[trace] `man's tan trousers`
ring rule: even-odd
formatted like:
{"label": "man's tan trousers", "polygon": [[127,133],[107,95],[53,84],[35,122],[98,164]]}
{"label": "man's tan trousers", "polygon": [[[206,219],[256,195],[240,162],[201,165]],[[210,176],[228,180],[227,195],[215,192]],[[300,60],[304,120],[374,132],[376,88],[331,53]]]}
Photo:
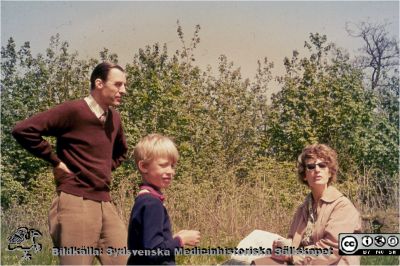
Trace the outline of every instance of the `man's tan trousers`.
{"label": "man's tan trousers", "polygon": [[[127,231],[126,226],[117,213],[114,205],[110,202],[100,202],[84,199],[81,197],[61,192],[53,201],[49,213],[49,229],[54,243],[53,254],[58,252],[61,265],[84,265],[92,264],[97,252],[101,252],[98,257],[103,265],[126,265],[128,257],[123,255],[115,256],[115,253],[109,257],[110,249],[126,249],[127,243]],[[77,255],[77,250],[82,253],[82,251],[84,255]],[[69,253],[69,255],[63,255]]]}

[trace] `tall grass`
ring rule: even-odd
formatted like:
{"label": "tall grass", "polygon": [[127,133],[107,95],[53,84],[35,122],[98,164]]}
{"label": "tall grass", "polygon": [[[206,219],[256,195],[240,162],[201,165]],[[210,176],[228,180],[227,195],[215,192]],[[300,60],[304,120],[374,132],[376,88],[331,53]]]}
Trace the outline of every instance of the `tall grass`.
{"label": "tall grass", "polygon": [[[200,179],[186,174],[179,175],[172,185],[166,192],[166,205],[173,223],[173,230],[178,231],[184,229],[195,229],[200,231],[202,237],[200,247],[235,247],[241,239],[257,228],[286,236],[293,214],[308,192],[308,188],[298,182],[292,163],[275,163],[267,160],[259,162],[245,177],[235,175],[235,171],[221,168],[217,171],[211,171]],[[16,205],[2,213],[1,265],[50,264],[58,264],[57,260],[51,253],[52,246],[47,227],[47,214],[54,192],[53,178],[49,172],[41,176],[36,188],[32,193],[30,202],[24,205]],[[360,211],[364,219],[364,232],[372,232],[371,220],[383,218],[382,232],[399,232],[398,211],[398,184],[394,183],[387,187],[384,193],[377,189],[364,173],[350,177],[342,176],[346,181],[335,185],[351,199]],[[7,251],[7,238],[18,226],[24,226],[40,230],[43,234],[39,242],[43,244],[43,250],[33,255],[32,261],[21,261],[22,252],[16,251]],[[127,222],[137,189],[133,183],[137,183],[137,174],[133,173],[119,184],[120,188],[112,193],[122,216]],[[177,256],[177,264],[219,264],[230,258],[227,256]],[[362,257],[362,264],[370,265],[377,264],[389,264],[398,265],[398,257],[367,257]]]}

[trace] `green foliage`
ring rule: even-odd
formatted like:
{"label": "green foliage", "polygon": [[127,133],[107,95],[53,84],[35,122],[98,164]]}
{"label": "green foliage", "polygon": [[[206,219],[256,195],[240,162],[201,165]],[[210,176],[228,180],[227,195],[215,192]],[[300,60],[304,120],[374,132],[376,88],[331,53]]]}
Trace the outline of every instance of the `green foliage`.
{"label": "green foliage", "polygon": [[260,65],[257,83],[252,84],[247,80],[242,80],[239,69],[235,69],[225,56],[220,57],[218,77],[213,77],[210,70],[203,73],[197,67],[193,66],[193,51],[199,40],[197,27],[190,47],[186,47],[182,31],[178,26],[178,33],[183,45],[183,51],[177,51],[173,57],[169,57],[166,46],[161,49],[158,43],[139,50],[139,54],[135,56],[133,63],[126,66],[130,87],[126,102],[121,110],[124,120],[126,131],[132,146],[137,142],[140,137],[153,132],[157,132],[173,136],[178,144],[182,159],[181,166],[182,172],[191,171],[194,179],[204,178],[204,164],[211,171],[215,171],[221,174],[232,168],[237,169],[238,172],[245,173],[246,169],[253,159],[260,143],[258,133],[258,126],[262,121],[259,112],[264,103],[264,96],[266,84],[272,77],[267,76],[272,65],[266,61],[266,66]]}
{"label": "green foliage", "polygon": [[363,256],[361,259],[361,265],[398,265],[400,264],[400,260],[398,256]]}
{"label": "green foliage", "polygon": [[309,57],[299,58],[298,52],[294,51],[291,59],[285,58],[286,75],[280,78],[282,90],[273,96],[270,110],[269,139],[270,154],[285,159],[295,159],[305,145],[312,143],[326,143],[337,150],[342,163],[342,169],[346,172],[352,164],[357,165],[361,168],[365,165],[378,168],[384,165],[388,174],[396,174],[398,162],[397,156],[398,150],[396,136],[396,130],[392,127],[375,111],[377,107],[377,100],[374,94],[364,89],[362,72],[351,65],[347,55],[332,44],[327,44],[326,36],[317,34],[310,34],[311,44],[306,41],[305,45],[310,51]]}
{"label": "green foliage", "polygon": [[400,94],[399,73],[396,69],[393,76],[387,80],[387,85],[379,90],[379,94],[378,95],[380,103],[379,107],[382,109],[381,111],[386,117],[391,124],[397,129],[399,124],[399,100]]}
{"label": "green foliage", "polygon": [[[378,96],[364,88],[362,72],[350,64],[348,55],[328,42],[325,35],[310,34],[310,42],[304,43],[310,54],[302,59],[295,50],[291,59],[285,58],[286,75],[279,77],[282,87],[281,91],[272,97],[272,105],[267,105],[266,95],[272,75],[273,63],[266,58],[259,63],[254,81],[243,80],[239,70],[222,54],[219,59],[218,74],[214,76],[210,68],[203,72],[195,65],[194,49],[199,45],[200,26],[196,26],[193,36],[187,45],[182,28],[178,23],[178,35],[183,47],[170,57],[166,45],[161,46],[157,43],[139,50],[131,63],[126,66],[129,87],[125,102],[120,108],[129,145],[132,149],[139,139],[148,133],[157,132],[174,137],[181,153],[180,171],[177,177],[189,176],[198,183],[206,178],[215,181],[229,171],[233,171],[238,178],[238,182],[251,182],[248,177],[258,159],[267,156],[293,161],[306,144],[314,142],[327,143],[338,150],[343,172],[365,168],[384,168],[381,176],[397,172],[398,158],[398,128],[394,125],[398,119],[398,109],[396,105],[398,93],[398,78],[390,78],[391,90]],[[43,55],[32,56],[28,41],[19,50],[11,37],[6,47],[2,47],[2,125],[2,163],[3,185],[2,204],[7,207],[13,202],[22,202],[31,189],[32,181],[46,168],[46,164],[30,155],[13,140],[10,133],[16,122],[67,100],[84,97],[88,92],[89,71],[98,63],[98,59],[79,60],[77,52],[70,53],[68,43],[60,40],[60,35],[51,38],[49,47]],[[118,191],[139,181],[133,173],[134,163],[130,160],[114,174],[113,190],[123,204],[124,193]],[[105,48],[99,54],[100,60],[118,61],[118,56]]]}
{"label": "green foliage", "polygon": [[[390,90],[380,93],[365,88],[363,72],[352,65],[347,54],[328,42],[326,36],[312,33],[305,45],[309,52],[308,56],[302,58],[295,50],[291,59],[285,58],[286,74],[278,79],[283,88],[272,97],[272,103],[268,105],[267,94],[274,64],[266,58],[258,63],[257,73],[254,80],[242,79],[240,71],[224,54],[220,56],[216,76],[210,68],[204,71],[195,65],[194,52],[200,41],[200,25],[196,27],[188,45],[179,22],[177,32],[183,47],[171,55],[166,46],[157,43],[141,48],[126,68],[129,88],[123,104],[119,107],[130,152],[141,137],[156,132],[168,135],[175,139],[181,156],[177,171],[176,182],[170,191],[169,204],[175,228],[199,228],[206,235],[204,245],[223,245],[232,246],[254,228],[273,230],[284,235],[293,212],[303,199],[308,190],[306,186],[299,185],[295,172],[295,158],[306,144],[320,142],[328,144],[338,151],[341,168],[338,187],[367,215],[380,210],[398,210],[398,186],[392,186],[398,176],[398,76],[386,80]],[[86,97],[89,92],[89,77],[91,69],[100,61],[118,62],[118,56],[105,48],[99,54],[99,59],[80,60],[77,52],[70,52],[68,43],[60,40],[60,35],[51,38],[49,47],[44,54],[31,55],[29,41],[18,49],[12,37],[1,51],[1,92],[2,102],[1,115],[2,185],[1,204],[7,214],[6,226],[28,221],[34,224],[46,220],[47,210],[55,189],[50,168],[42,161],[29,154],[18,145],[10,134],[16,122],[68,100]],[[113,174],[112,195],[121,215],[127,219],[140,179],[131,157]],[[180,263],[199,264],[194,258],[179,258]],[[223,257],[200,260],[206,263],[220,263]],[[395,228],[398,223],[395,216],[389,228]],[[26,207],[27,211],[23,212],[19,205]]]}
{"label": "green foliage", "polygon": [[[49,47],[46,51],[45,55],[39,54],[35,57],[31,55],[29,42],[26,42],[18,51],[13,38],[8,39],[7,47],[2,47],[1,54],[2,59],[1,66],[2,75],[1,86],[1,98],[2,102],[1,115],[2,119],[1,128],[2,139],[1,143],[2,157],[2,174],[8,178],[2,180],[2,187],[9,188],[17,186],[16,181],[20,183],[18,198],[26,198],[26,194],[30,189],[30,181],[38,176],[47,167],[44,162],[30,155],[17,144],[11,135],[11,131],[16,122],[70,99],[81,98],[88,93],[89,70],[93,68],[95,62],[87,63],[78,59],[76,52],[71,54],[68,50],[68,43],[60,41],[59,34],[51,38]],[[7,190],[2,196],[2,206],[9,206],[11,200]],[[48,139],[53,143],[54,139]]]}

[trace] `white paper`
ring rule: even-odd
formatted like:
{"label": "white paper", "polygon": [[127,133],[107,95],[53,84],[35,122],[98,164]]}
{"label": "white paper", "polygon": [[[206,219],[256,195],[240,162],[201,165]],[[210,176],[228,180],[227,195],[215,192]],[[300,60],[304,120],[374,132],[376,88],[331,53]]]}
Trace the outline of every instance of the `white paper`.
{"label": "white paper", "polygon": [[[250,234],[240,241],[237,247],[238,248],[244,249],[248,248],[249,249],[253,248],[254,249],[258,249],[259,247],[263,247],[263,248],[272,250],[272,245],[273,241],[279,238],[283,238],[280,235],[273,233],[261,230],[255,230],[250,233]],[[231,256],[231,259],[242,261],[250,263],[253,260],[259,258],[267,256],[265,255],[256,254],[236,255],[235,254]]]}

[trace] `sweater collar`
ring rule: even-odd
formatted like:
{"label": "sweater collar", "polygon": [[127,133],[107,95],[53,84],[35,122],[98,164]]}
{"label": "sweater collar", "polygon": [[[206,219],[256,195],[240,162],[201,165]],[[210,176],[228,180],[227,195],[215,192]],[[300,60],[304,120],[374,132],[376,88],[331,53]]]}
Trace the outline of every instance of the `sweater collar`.
{"label": "sweater collar", "polygon": [[163,202],[165,200],[165,196],[163,195],[159,189],[154,186],[150,184],[141,184],[140,186],[140,190],[145,190],[149,191],[151,195],[157,198],[161,201]]}

